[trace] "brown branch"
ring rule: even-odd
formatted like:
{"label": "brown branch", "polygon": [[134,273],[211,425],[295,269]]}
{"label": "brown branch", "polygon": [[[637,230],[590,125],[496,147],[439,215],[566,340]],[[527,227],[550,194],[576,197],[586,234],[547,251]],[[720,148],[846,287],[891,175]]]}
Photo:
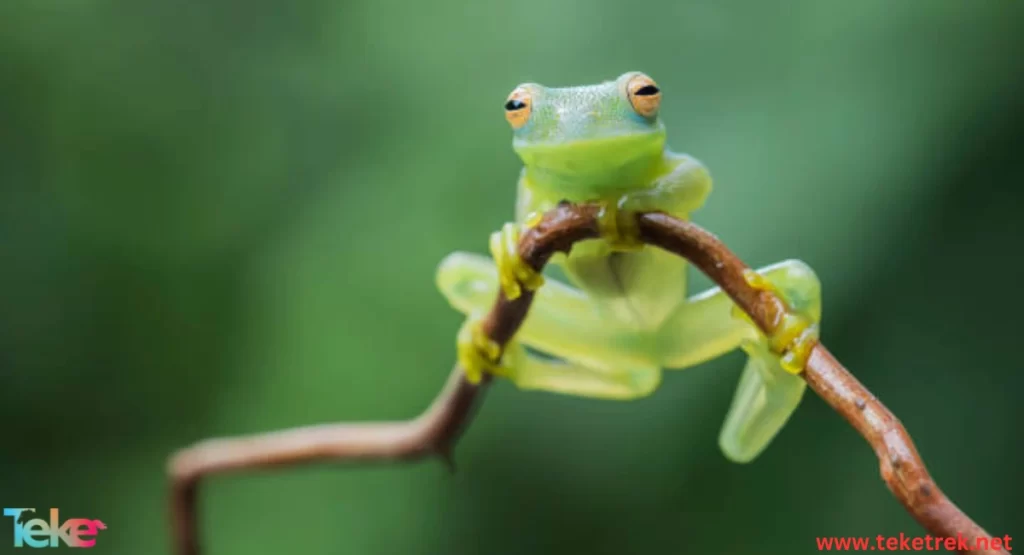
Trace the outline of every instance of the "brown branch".
{"label": "brown branch", "polygon": [[462,427],[470,418],[474,400],[481,389],[464,381],[460,368],[455,368],[446,385],[430,408],[419,417],[409,421],[311,426],[249,436],[208,440],[178,452],[170,461],[172,529],[176,555],[196,555],[200,552],[197,531],[197,493],[200,478],[207,475],[242,470],[250,470],[329,461],[390,461],[413,460],[436,454],[450,461],[450,451]]}
{"label": "brown branch", "polygon": [[[200,478],[211,474],[327,461],[352,462],[413,460],[437,454],[450,463],[452,446],[471,417],[474,401],[487,385],[473,386],[464,380],[462,370],[456,366],[444,389],[429,409],[417,418],[404,422],[323,425],[250,436],[205,441],[178,453],[170,461],[172,526],[176,555],[198,555],[196,495]],[[963,537],[973,546],[976,538],[989,538],[987,533],[954,505],[931,479],[906,430],[891,412],[846,370],[822,344],[815,345],[802,376],[814,391],[848,421],[874,449],[880,461],[883,480],[908,511],[932,536]],[[770,292],[752,288],[742,276],[747,267],[713,235],[695,225],[656,212],[636,216],[642,240],[684,257],[716,282],[764,332],[772,332],[788,309],[782,300]],[[540,271],[555,252],[568,252],[575,242],[598,237],[597,205],[562,205],[546,214],[540,224],[524,233],[518,246],[521,258]],[[483,325],[484,331],[499,344],[505,345],[515,334],[525,318],[533,298],[529,293],[511,301],[499,294]],[[965,553],[1007,553],[1001,550],[965,551]]]}
{"label": "brown branch", "polygon": [[[990,538],[986,531],[958,508],[938,487],[929,474],[909,434],[895,415],[849,372],[820,342],[814,348],[801,376],[817,394],[852,425],[874,449],[879,460],[882,478],[890,490],[912,516],[932,535],[943,537],[964,537],[970,546],[977,545],[976,538]],[[638,217],[644,241],[685,257],[718,284],[763,331],[771,333],[787,309],[783,301],[771,292],[753,289],[744,281],[743,272],[747,267],[713,235],[691,223],[678,220],[662,214],[648,214]],[[1008,553],[1001,550],[964,551],[964,553]]]}

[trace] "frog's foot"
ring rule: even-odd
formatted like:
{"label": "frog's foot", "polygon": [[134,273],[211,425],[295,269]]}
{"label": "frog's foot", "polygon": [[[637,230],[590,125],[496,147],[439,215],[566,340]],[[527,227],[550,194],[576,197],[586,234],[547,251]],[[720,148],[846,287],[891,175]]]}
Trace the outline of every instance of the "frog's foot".
{"label": "frog's foot", "polygon": [[[775,293],[787,304],[787,310],[771,333],[767,335],[768,344],[773,352],[779,355],[782,368],[792,374],[800,374],[803,370],[814,346],[818,343],[819,335],[818,325],[812,316],[793,310],[791,300],[786,298],[782,291],[766,278],[751,269],[746,269],[743,276],[748,285],[755,289]],[[746,314],[736,308],[743,318],[749,319]]]}
{"label": "frog's foot", "polygon": [[502,349],[500,345],[485,334],[481,326],[481,321],[469,318],[460,329],[457,336],[457,355],[458,361],[466,376],[467,381],[474,384],[480,383],[484,373],[498,376],[511,377],[510,369],[500,364]]}
{"label": "frog's foot", "polygon": [[539,288],[544,282],[543,276],[534,268],[522,260],[518,252],[518,246],[520,235],[519,226],[513,223],[506,223],[500,231],[491,234],[489,244],[491,253],[497,265],[500,285],[507,299],[513,300],[521,296],[524,290],[533,291]]}
{"label": "frog's foot", "polygon": [[624,208],[627,196],[617,201],[602,201],[600,211],[597,217],[600,235],[610,246],[614,251],[634,251],[642,249],[644,245],[639,236],[639,228],[636,221],[636,212]]}

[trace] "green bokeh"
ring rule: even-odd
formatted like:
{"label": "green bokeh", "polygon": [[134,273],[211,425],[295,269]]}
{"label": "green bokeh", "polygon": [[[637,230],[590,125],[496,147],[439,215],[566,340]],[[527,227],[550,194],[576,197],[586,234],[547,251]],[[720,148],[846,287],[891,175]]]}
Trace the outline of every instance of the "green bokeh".
{"label": "green bokeh", "polygon": [[[1024,11],[1017,2],[553,2],[269,1],[3,0],[0,4],[0,412],[8,439],[0,451],[0,506],[60,507],[65,515],[104,519],[97,553],[168,554],[163,466],[170,451],[203,437],[261,431],[323,421],[404,418],[418,413],[435,395],[451,366],[459,317],[433,288],[433,268],[452,249],[484,251],[487,234],[511,217],[517,163],[499,106],[518,81],[562,85],[597,82],[636,68],[652,74],[665,92],[663,112],[672,145],[709,165],[717,188],[697,219],[755,267],[791,257],[810,262],[825,284],[823,341],[908,425],[938,482],[957,503],[995,534],[1024,534],[1022,418],[1012,393],[1024,387],[1020,345],[1024,178],[1019,146],[1024,138]],[[460,472],[449,476],[440,464],[359,469],[327,467],[217,478],[202,492],[204,534],[210,555],[277,554],[814,553],[816,535],[924,534],[882,485],[872,452],[844,422],[812,395],[761,459],[743,467],[724,460],[715,440],[743,362],[735,353],[685,373],[670,374],[654,397],[635,403],[607,403],[494,387],[457,451]],[[10,548],[9,519],[0,520],[0,553]]]}

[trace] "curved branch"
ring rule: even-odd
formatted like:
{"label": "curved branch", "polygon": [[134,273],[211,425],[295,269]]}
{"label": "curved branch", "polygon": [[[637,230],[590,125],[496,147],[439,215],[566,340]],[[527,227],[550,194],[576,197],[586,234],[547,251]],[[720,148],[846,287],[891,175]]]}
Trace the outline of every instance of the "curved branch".
{"label": "curved branch", "polygon": [[[172,539],[177,555],[199,555],[197,495],[200,479],[213,474],[322,462],[361,462],[414,460],[430,455],[439,455],[451,466],[451,450],[461,431],[471,418],[474,402],[489,382],[488,376],[478,386],[468,383],[461,368],[455,366],[446,385],[428,410],[418,417],[409,421],[311,426],[249,436],[208,440],[179,451],[169,461]],[[520,253],[526,262],[540,270],[555,252],[567,252],[576,241],[598,236],[593,211],[576,211],[567,207],[560,207],[547,216],[539,226],[524,235],[520,243]],[[501,345],[507,343],[520,327],[532,303],[533,294],[528,292],[511,302],[500,294],[482,325],[484,332]]]}
{"label": "curved branch", "polygon": [[[850,423],[873,448],[879,460],[882,478],[890,490],[912,516],[932,535],[943,537],[963,537],[972,547],[978,538],[991,538],[986,531],[958,508],[938,487],[928,472],[908,432],[894,414],[849,372],[820,342],[812,350],[802,376],[814,392]],[[641,233],[645,241],[685,257],[718,284],[763,331],[770,333],[787,309],[785,303],[773,293],[749,287],[742,275],[747,267],[713,235],[691,223],[678,220],[663,214],[639,215]],[[969,551],[969,553],[1008,553],[1002,550]]]}
{"label": "curved branch", "polygon": [[[198,555],[196,496],[200,478],[209,474],[327,461],[401,461],[437,455],[451,463],[451,448],[472,416],[474,402],[489,382],[485,379],[478,387],[466,382],[458,365],[432,406],[418,418],[404,422],[321,425],[244,437],[210,440],[180,451],[170,461],[172,523],[177,555]],[[989,538],[988,534],[950,501],[930,477],[906,430],[895,416],[846,370],[822,344],[815,345],[802,376],[816,393],[848,421],[874,449],[880,461],[882,478],[907,511],[933,536],[964,537],[972,546],[977,538]],[[787,311],[785,303],[773,293],[752,288],[742,275],[749,268],[712,234],[693,224],[657,212],[636,215],[642,241],[685,257],[712,280],[766,333],[772,333]],[[564,205],[549,211],[537,226],[523,233],[519,246],[520,258],[540,271],[555,252],[568,252],[575,242],[598,237],[597,215],[600,208],[594,204]],[[482,326],[486,334],[503,346],[514,336],[528,313],[533,295],[528,292],[511,302],[500,293]],[[977,552],[1007,554],[1000,550]]]}

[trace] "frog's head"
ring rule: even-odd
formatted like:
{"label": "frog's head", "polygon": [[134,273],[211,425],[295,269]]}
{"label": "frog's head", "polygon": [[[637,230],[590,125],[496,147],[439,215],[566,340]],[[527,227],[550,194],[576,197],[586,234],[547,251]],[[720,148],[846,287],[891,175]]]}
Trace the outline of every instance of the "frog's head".
{"label": "frog's head", "polygon": [[510,94],[505,105],[506,117],[514,131],[513,147],[535,179],[562,189],[630,187],[645,179],[660,159],[665,143],[665,129],[658,115],[662,92],[651,78],[641,72],[629,72],[614,80],[595,85],[561,88],[549,88],[533,83],[521,84]]}

